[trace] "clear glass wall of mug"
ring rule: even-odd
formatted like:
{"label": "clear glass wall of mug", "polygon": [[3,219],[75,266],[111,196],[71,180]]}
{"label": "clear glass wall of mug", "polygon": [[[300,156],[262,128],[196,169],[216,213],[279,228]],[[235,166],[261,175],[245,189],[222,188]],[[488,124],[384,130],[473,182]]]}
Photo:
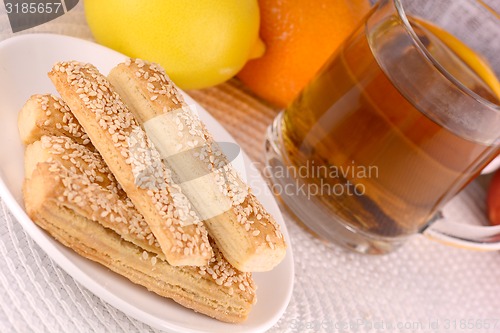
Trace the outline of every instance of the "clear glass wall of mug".
{"label": "clear glass wall of mug", "polygon": [[[399,246],[411,235],[421,232],[437,219],[440,208],[480,173],[481,169],[500,152],[500,84],[497,78],[500,73],[500,22],[493,11],[474,0],[381,0],[372,10],[359,28],[329,60],[322,69],[290,106],[280,113],[269,130],[266,145],[267,170],[272,176],[273,190],[304,224],[320,237],[343,245],[362,253],[386,253]],[[463,230],[458,235],[452,230],[440,230],[449,240],[457,239],[470,245],[493,241],[463,237]]]}

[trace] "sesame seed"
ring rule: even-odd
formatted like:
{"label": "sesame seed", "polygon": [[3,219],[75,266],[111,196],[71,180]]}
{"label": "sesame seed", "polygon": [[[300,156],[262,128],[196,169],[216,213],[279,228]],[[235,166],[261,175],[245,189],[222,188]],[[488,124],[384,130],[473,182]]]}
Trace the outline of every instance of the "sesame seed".
{"label": "sesame seed", "polygon": [[[143,139],[141,144],[135,146],[136,150],[131,149],[132,144],[128,139],[133,129],[140,128],[137,123],[104,78],[92,66],[70,63],[60,65],[71,78],[72,83],[83,85],[85,93],[81,98],[88,108],[96,114],[96,118],[102,128],[109,129],[118,135],[110,134],[117,150],[124,157],[134,170],[135,180],[152,193],[151,198],[155,208],[162,217],[164,222],[164,229],[170,233],[170,226],[175,226],[173,235],[181,243],[172,249],[172,252],[184,254],[198,251],[203,251],[194,237],[198,239],[206,238],[206,230],[196,228],[193,234],[178,231],[177,226],[183,226],[194,220],[189,201],[176,194],[181,192],[171,186],[171,180],[161,165],[155,169],[156,157],[150,153],[156,150]],[[245,206],[237,214],[242,226],[253,234],[260,231],[262,225],[258,223],[253,224],[253,220],[264,219],[267,223],[268,217],[260,212],[260,208],[255,214],[255,206],[248,187],[242,183],[238,176],[228,164],[227,159],[220,154],[219,150],[209,146],[206,152],[199,152],[199,158],[206,163],[218,175],[218,187],[230,201],[235,209],[240,205]],[[162,98],[167,98],[170,94],[171,104],[179,103],[183,105],[183,98],[173,86],[159,66],[153,65],[137,59],[130,61],[131,70],[144,84],[144,88],[153,89],[152,101]],[[199,142],[212,142],[213,140],[199,120],[189,112],[182,112],[187,115],[181,122],[181,129],[177,135],[189,142],[191,146],[197,146]],[[119,119],[118,124],[105,118],[111,116],[116,119],[117,115]],[[120,214],[113,214],[115,220]],[[116,130],[112,125],[118,126]],[[163,100],[158,104],[163,105]]]}

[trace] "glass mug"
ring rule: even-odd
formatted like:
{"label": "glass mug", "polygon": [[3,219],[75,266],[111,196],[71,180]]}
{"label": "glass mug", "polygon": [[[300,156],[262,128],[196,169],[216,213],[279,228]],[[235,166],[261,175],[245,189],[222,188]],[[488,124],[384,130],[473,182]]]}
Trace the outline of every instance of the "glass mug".
{"label": "glass mug", "polygon": [[268,130],[266,144],[267,168],[273,183],[283,189],[281,198],[287,207],[318,236],[362,253],[387,253],[398,247],[410,236],[420,232],[448,243],[479,249],[500,249],[500,227],[472,226],[442,220],[439,212],[443,205],[479,174],[483,168],[500,153],[500,84],[496,78],[500,73],[500,22],[492,11],[477,1],[421,0],[381,0],[369,13],[362,24],[328,61],[290,106],[278,115]]}

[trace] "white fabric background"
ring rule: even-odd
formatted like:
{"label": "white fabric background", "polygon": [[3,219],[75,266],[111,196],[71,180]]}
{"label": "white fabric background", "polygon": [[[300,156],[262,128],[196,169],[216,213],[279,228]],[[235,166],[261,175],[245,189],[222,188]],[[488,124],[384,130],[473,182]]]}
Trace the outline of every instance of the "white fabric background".
{"label": "white fabric background", "polygon": [[[384,256],[363,256],[347,252],[335,246],[327,246],[299,227],[289,216],[285,215],[294,251],[296,278],[293,296],[287,311],[270,332],[500,332],[500,253],[483,253],[448,247],[417,236],[396,253]],[[47,256],[25,233],[2,203],[0,209],[0,332],[147,332],[156,330],[127,316],[90,293],[54,264]],[[484,190],[474,183],[463,194],[448,205],[446,211],[448,217],[465,221],[484,222]],[[90,39],[80,4],[76,9],[61,18],[26,32],[39,31],[60,33]],[[12,35],[3,6],[0,4],[0,41]],[[474,324],[469,328],[460,329],[463,320],[472,320]],[[487,329],[482,328],[486,320],[497,324]],[[344,325],[350,323],[364,323],[350,329]]]}

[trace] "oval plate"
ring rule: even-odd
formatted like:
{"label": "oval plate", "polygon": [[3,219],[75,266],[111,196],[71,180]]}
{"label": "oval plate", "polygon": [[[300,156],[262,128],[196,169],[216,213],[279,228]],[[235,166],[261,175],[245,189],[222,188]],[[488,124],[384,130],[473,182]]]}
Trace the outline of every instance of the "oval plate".
{"label": "oval plate", "polygon": [[[94,64],[102,73],[107,74],[112,68],[125,59],[124,55],[99,45],[71,37],[47,34],[33,34],[10,38],[0,43],[0,140],[2,147],[0,154],[0,194],[6,204],[26,231],[45,252],[63,269],[76,280],[99,297],[129,315],[143,322],[160,329],[179,332],[252,332],[265,331],[275,324],[284,312],[292,294],[294,270],[290,240],[281,214],[274,198],[259,173],[244,153],[240,153],[233,163],[236,169],[247,178],[254,192],[280,225],[288,245],[287,255],[281,264],[272,271],[263,273],[254,273],[254,278],[258,287],[257,294],[258,302],[253,308],[247,322],[240,324],[226,324],[196,313],[173,302],[148,291],[100,265],[82,257],[57,242],[35,224],[25,213],[21,190],[24,177],[23,156],[24,148],[20,140],[17,128],[17,114],[31,94],[42,93],[57,93],[46,74],[57,61],[77,60]],[[200,116],[217,141],[236,143],[230,134],[205,110],[185,94],[188,104],[195,105]]]}

